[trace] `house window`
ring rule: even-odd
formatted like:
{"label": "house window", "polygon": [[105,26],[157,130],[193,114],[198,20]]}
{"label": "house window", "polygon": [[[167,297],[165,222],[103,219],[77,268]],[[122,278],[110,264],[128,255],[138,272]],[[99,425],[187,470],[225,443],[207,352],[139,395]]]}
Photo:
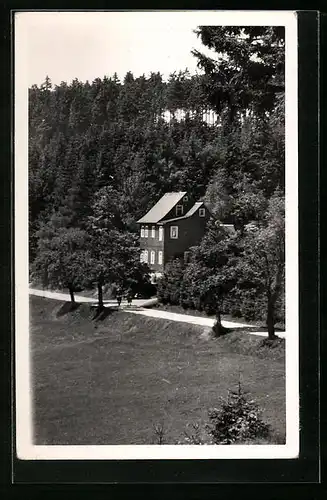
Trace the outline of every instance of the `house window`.
{"label": "house window", "polygon": [[148,226],[145,226],[144,231],[144,237],[147,238],[148,238]]}
{"label": "house window", "polygon": [[159,241],[162,241],[163,239],[163,227],[161,226],[159,226]]}
{"label": "house window", "polygon": [[152,226],[151,235],[152,238],[155,238],[155,226]]}
{"label": "house window", "polygon": [[158,253],[158,264],[161,265],[162,265],[163,261],[163,253],[164,252],[160,251]]}
{"label": "house window", "polygon": [[178,237],[178,226],[171,226],[170,229],[170,238],[173,239],[177,239]]}
{"label": "house window", "polygon": [[188,197],[186,194],[183,198],[183,202],[186,202],[184,203],[188,202]]}
{"label": "house window", "polygon": [[141,238],[145,237],[144,236],[144,226],[141,226]]}
{"label": "house window", "polygon": [[151,264],[154,264],[155,262],[155,251],[151,251],[151,255],[150,253],[151,257]]}
{"label": "house window", "polygon": [[148,263],[148,251],[146,250],[144,250],[143,255],[143,262]]}
{"label": "house window", "polygon": [[201,217],[205,217],[205,208],[200,208],[199,211],[199,216]]}
{"label": "house window", "polygon": [[176,215],[177,217],[183,215],[183,205],[176,205]]}

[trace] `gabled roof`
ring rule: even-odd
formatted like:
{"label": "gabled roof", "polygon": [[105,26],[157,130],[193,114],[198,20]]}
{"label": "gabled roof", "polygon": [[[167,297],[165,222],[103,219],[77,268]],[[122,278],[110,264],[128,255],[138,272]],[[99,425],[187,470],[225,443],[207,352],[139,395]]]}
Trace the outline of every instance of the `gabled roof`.
{"label": "gabled roof", "polygon": [[192,216],[204,203],[202,202],[196,202],[190,210],[183,216],[178,217],[162,221],[164,224],[168,222],[171,222],[179,220],[188,218]]}
{"label": "gabled roof", "polygon": [[171,192],[165,194],[142,218],[137,221],[139,223],[156,223],[158,222],[169,213],[172,208],[188,193],[186,192]]}

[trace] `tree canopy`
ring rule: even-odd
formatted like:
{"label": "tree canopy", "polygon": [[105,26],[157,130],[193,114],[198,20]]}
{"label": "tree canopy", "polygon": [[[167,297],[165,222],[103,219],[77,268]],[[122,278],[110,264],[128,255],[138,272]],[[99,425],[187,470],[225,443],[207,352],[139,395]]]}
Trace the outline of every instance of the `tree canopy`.
{"label": "tree canopy", "polygon": [[238,114],[248,112],[261,116],[273,110],[276,104],[276,96],[284,91],[284,57],[285,35],[283,27],[271,27],[209,26],[200,26],[196,31],[204,46],[212,50],[212,57],[208,56],[197,50],[192,51],[198,60],[198,66],[204,70],[206,76],[203,80],[204,90],[210,103],[219,113],[227,111],[229,123],[233,123]]}

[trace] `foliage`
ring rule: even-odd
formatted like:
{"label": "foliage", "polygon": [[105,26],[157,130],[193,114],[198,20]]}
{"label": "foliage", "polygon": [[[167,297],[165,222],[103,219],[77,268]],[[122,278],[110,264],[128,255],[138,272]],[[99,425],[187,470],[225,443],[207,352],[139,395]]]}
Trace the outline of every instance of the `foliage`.
{"label": "foliage", "polygon": [[181,291],[181,284],[183,280],[184,266],[180,259],[176,259],[166,264],[163,275],[158,281],[157,291],[157,295],[158,299],[161,303],[166,304],[176,305],[180,303]]}
{"label": "foliage", "polygon": [[271,427],[262,420],[261,412],[256,402],[248,397],[241,387],[241,383],[239,381],[237,390],[228,392],[227,400],[223,399],[220,408],[211,408],[208,412],[208,421],[204,426],[194,422],[185,429],[183,439],[179,440],[177,444],[203,445],[207,444],[216,445],[249,444],[259,442],[263,439],[268,439],[271,433]]}
{"label": "foliage", "polygon": [[88,237],[85,231],[77,228],[61,226],[63,222],[64,218],[55,213],[47,225],[45,225],[38,231],[38,247],[37,256],[33,262],[32,267],[32,274],[31,278],[41,282],[44,287],[57,288],[68,288],[71,294],[72,301],[74,301],[74,291],[85,285],[85,277],[88,273],[87,267],[89,260],[88,252],[86,249]]}
{"label": "foliage", "polygon": [[149,283],[148,267],[144,264],[140,262],[140,254],[138,244],[138,238],[134,234],[127,231],[123,231],[124,227],[119,210],[115,202],[114,194],[112,189],[106,187],[101,189],[95,196],[91,214],[88,218],[87,223],[87,229],[90,236],[88,251],[89,260],[88,261],[89,272],[87,278],[87,286],[92,288],[95,284],[98,288],[99,307],[103,307],[102,288],[105,284],[114,284],[119,287],[122,293],[127,289],[135,293],[137,287],[143,284]]}
{"label": "foliage", "polygon": [[244,27],[200,26],[196,31],[203,44],[212,51],[212,58],[194,49],[193,54],[197,57],[199,67],[205,71],[206,77],[203,81],[204,91],[212,106],[220,113],[226,111],[228,118],[228,125],[232,125],[238,116],[246,112],[261,116],[274,109],[277,94],[284,91],[284,54],[285,36],[283,27]]}
{"label": "foliage", "polygon": [[158,299],[163,303],[178,304],[185,308],[192,308],[205,311],[209,315],[213,314],[217,316],[217,321],[220,327],[220,317],[225,298],[235,283],[233,264],[234,255],[237,250],[234,243],[235,239],[234,235],[230,235],[224,227],[216,223],[212,222],[199,245],[190,250],[187,266],[176,260],[168,264],[158,286]]}
{"label": "foliage", "polygon": [[228,141],[220,168],[216,169],[214,174],[211,178],[206,190],[205,199],[213,214],[219,219],[229,223],[234,223],[239,229],[252,221],[258,221],[262,219],[267,209],[267,202],[278,188],[283,194],[285,183],[284,175],[285,157],[285,145],[283,112],[280,108],[283,102],[279,102],[269,117],[256,123],[244,123],[240,131],[231,131],[228,137]]}
{"label": "foliage", "polygon": [[[136,221],[167,191],[186,190],[193,199],[203,198],[218,221],[236,225],[236,235],[224,235],[218,225],[211,227],[201,243],[191,251],[189,263],[176,262],[169,264],[158,286],[158,297],[163,302],[206,311],[216,315],[219,324],[222,310],[253,319],[266,317],[272,333],[274,323],[283,318],[284,259],[283,250],[284,213],[279,209],[284,193],[285,134],[284,123],[284,27],[237,27],[201,26],[196,31],[204,45],[212,51],[212,58],[194,50],[203,74],[191,76],[187,70],[175,72],[165,82],[159,72],[137,78],[129,71],[121,82],[116,75],[84,83],[75,78],[70,84],[53,85],[48,76],[40,87],[33,85],[29,90],[29,217],[31,269],[48,286],[97,286],[100,296],[104,285],[116,286],[134,293],[146,293],[150,288],[147,267],[139,262]],[[210,125],[203,120],[203,114],[208,108],[218,113],[217,120]],[[73,240],[84,241],[75,257],[71,255],[69,248]],[[44,231],[53,232],[47,237]]]}
{"label": "foliage", "polygon": [[[40,222],[47,222],[52,212],[58,210],[69,195],[77,224],[82,227],[89,215],[93,197],[101,188],[108,187],[112,192],[122,220],[129,230],[136,231],[135,222],[161,194],[169,190],[186,189],[196,198],[203,195],[216,161],[209,144],[215,143],[215,151],[220,150],[215,127],[208,126],[202,119],[203,108],[207,105],[200,86],[200,76],[191,77],[187,72],[180,72],[164,82],[160,74],[154,72],[147,78],[143,77],[135,78],[130,72],[121,83],[116,75],[83,83],[76,79],[69,85],[65,82],[53,86],[48,78],[43,86],[29,88],[29,178],[31,257],[35,257],[35,233]],[[174,113],[181,108],[193,112],[193,117],[180,121],[173,118]],[[170,122],[163,120],[165,111],[171,114]]]}
{"label": "foliage", "polygon": [[214,408],[209,411],[209,417],[208,432],[211,437],[214,444],[234,444],[247,442],[269,437],[270,427],[262,420],[260,411],[254,400],[248,399],[239,382],[237,391],[229,391],[227,400],[223,402],[221,408]]}
{"label": "foliage", "polygon": [[238,278],[236,292],[239,296],[244,291],[245,295],[253,293],[260,296],[262,301],[267,324],[269,337],[274,337],[274,326],[276,322],[276,308],[284,290],[285,268],[285,239],[284,216],[285,204],[284,197],[277,191],[273,197],[269,200],[267,212],[260,224],[254,225],[249,225],[245,234],[240,243],[242,249],[235,264],[235,268]]}
{"label": "foliage", "polygon": [[184,434],[183,439],[179,440],[176,444],[189,445],[195,445],[214,444],[212,440],[208,434],[207,429],[196,422],[187,425]]}
{"label": "foliage", "polygon": [[187,265],[177,260],[168,264],[158,287],[158,300],[165,304],[180,305],[186,309],[196,309],[217,317],[217,324],[214,328],[215,336],[225,333],[221,327],[221,314],[227,313],[250,320],[267,320],[269,335],[274,337],[274,324],[284,321],[284,199],[278,191],[267,203],[268,207],[260,223],[247,224],[242,231],[229,231],[217,222],[209,224],[207,232],[198,246],[191,248]]}

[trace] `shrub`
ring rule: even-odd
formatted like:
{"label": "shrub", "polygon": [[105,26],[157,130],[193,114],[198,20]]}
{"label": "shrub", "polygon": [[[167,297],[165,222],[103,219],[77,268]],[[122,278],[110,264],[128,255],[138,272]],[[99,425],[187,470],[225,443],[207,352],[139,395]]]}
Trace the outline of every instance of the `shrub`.
{"label": "shrub", "polygon": [[185,445],[197,445],[214,444],[211,439],[206,430],[205,426],[201,426],[200,424],[196,423],[191,423],[193,424],[188,424],[186,430],[184,431],[184,435],[182,439],[177,442],[177,444]]}
{"label": "shrub", "polygon": [[222,407],[218,409],[214,408],[208,411],[209,422],[204,425],[197,423],[188,424],[183,437],[177,444],[183,444],[202,445],[207,444],[226,445],[231,444],[254,443],[269,439],[271,432],[270,426],[265,423],[261,418],[261,413],[257,405],[253,400],[249,400],[239,384],[238,383],[238,390],[229,392],[227,401],[223,401]]}
{"label": "shrub", "polygon": [[163,445],[164,444],[166,431],[164,425],[161,423],[156,423],[154,426],[154,432],[155,440],[155,444]]}
{"label": "shrub", "polygon": [[209,418],[209,423],[207,427],[208,432],[215,444],[233,444],[237,443],[257,440],[268,437],[270,433],[270,426],[265,423],[261,418],[261,413],[257,405],[254,401],[247,398],[239,382],[237,391],[230,391],[227,399],[220,409],[214,408],[210,410],[208,414]]}

